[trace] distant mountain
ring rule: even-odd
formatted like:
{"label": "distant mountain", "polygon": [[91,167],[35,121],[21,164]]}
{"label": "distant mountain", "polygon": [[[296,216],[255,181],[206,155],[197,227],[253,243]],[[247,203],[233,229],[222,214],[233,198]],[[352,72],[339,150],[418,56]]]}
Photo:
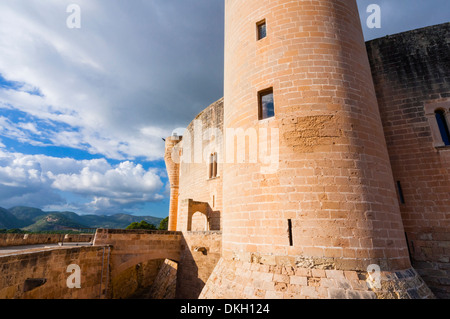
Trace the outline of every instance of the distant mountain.
{"label": "distant mountain", "polygon": [[4,229],[19,228],[28,231],[47,231],[62,230],[70,228],[76,229],[85,228],[100,228],[123,229],[134,222],[140,222],[144,220],[158,227],[162,219],[157,217],[149,216],[137,216],[121,213],[113,215],[79,215],[73,212],[60,212],[56,211],[50,212],[46,212],[36,208],[21,206],[8,209],[0,208],[0,229]]}
{"label": "distant mountain", "polygon": [[0,207],[0,229],[4,229],[19,228],[24,226],[25,224],[14,216],[11,212],[5,209]]}
{"label": "distant mountain", "polygon": [[61,230],[70,229],[91,228],[86,225],[81,224],[74,221],[67,217],[61,213],[52,212],[39,218],[32,224],[26,227],[21,228],[26,231],[36,232],[41,231],[54,231]]}
{"label": "distant mountain", "polygon": [[46,215],[48,213],[46,213],[40,209],[36,208],[20,206],[19,206],[8,209],[8,211],[11,213],[18,219],[24,223],[24,225],[28,225],[32,224],[36,221],[41,217]]}

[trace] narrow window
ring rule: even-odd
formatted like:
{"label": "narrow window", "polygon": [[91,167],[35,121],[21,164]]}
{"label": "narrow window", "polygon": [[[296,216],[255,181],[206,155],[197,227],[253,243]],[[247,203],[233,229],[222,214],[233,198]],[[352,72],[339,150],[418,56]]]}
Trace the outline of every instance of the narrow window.
{"label": "narrow window", "polygon": [[445,112],[442,110],[436,110],[435,113],[436,118],[439,128],[441,135],[443,141],[446,146],[450,146],[450,135],[447,120],[446,122]]}
{"label": "narrow window", "polygon": [[292,229],[292,220],[290,219],[288,219],[288,225],[289,241],[289,245],[292,246],[293,246],[293,242]]}
{"label": "narrow window", "polygon": [[209,160],[209,178],[210,180],[213,176],[213,156],[211,153]]}
{"label": "narrow window", "polygon": [[259,120],[261,120],[269,118],[274,117],[275,113],[274,112],[274,101],[273,88],[269,88],[258,93],[259,105]]}
{"label": "narrow window", "polygon": [[398,195],[399,193],[400,202],[403,204],[405,204],[405,200],[402,188],[401,183],[400,181],[397,181]]}
{"label": "narrow window", "polygon": [[267,21],[263,20],[257,23],[257,40],[260,40],[266,37],[267,35],[266,22]]}
{"label": "narrow window", "polygon": [[213,178],[217,177],[217,153],[214,153],[213,156]]}
{"label": "narrow window", "polygon": [[211,179],[217,177],[217,153],[214,153],[210,155],[209,166],[209,179]]}

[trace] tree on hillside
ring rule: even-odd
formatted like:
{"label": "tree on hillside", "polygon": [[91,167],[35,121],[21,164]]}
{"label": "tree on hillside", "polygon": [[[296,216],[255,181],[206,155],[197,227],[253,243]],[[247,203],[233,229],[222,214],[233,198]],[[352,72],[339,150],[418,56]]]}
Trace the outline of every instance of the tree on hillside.
{"label": "tree on hillside", "polygon": [[145,221],[141,221],[140,223],[136,222],[131,223],[130,225],[126,227],[127,230],[134,229],[152,230],[157,230],[156,226]]}
{"label": "tree on hillside", "polygon": [[163,221],[162,219],[158,228],[158,230],[168,230],[168,217],[164,218]]}

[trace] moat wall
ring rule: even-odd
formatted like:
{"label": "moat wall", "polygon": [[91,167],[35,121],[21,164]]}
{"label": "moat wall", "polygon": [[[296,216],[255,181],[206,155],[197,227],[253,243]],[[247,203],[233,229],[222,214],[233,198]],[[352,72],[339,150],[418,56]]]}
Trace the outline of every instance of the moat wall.
{"label": "moat wall", "polygon": [[183,236],[181,256],[178,270],[176,296],[177,299],[197,299],[219,260],[221,256],[221,245],[222,237],[220,231],[203,232],[184,232]]}
{"label": "moat wall", "polygon": [[117,299],[123,299],[145,294],[149,291],[159,272],[166,259],[179,262],[180,258],[182,236],[181,232],[161,231],[131,230],[120,230],[98,229],[94,241],[94,246],[107,244],[112,246],[110,261],[111,287],[108,292],[108,298]]}
{"label": "moat wall", "polygon": [[[104,297],[107,292],[108,287],[107,276],[108,267],[106,259],[107,255],[108,247],[83,247],[61,248],[30,253],[19,253],[0,257],[0,299],[99,299]],[[81,288],[68,288],[67,284],[67,280],[71,273],[67,272],[67,267],[72,264],[79,265],[81,273],[80,282]],[[33,281],[41,280],[42,285],[30,290],[30,285],[33,285]]]}

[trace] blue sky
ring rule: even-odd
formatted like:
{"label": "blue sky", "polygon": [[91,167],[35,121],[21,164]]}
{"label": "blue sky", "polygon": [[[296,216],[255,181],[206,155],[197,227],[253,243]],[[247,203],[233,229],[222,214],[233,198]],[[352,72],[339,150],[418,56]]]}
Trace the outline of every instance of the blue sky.
{"label": "blue sky", "polygon": [[[164,146],[162,138],[170,135],[174,129],[186,126],[206,106],[223,96],[223,0],[136,0],[132,1],[106,0],[54,0],[40,1],[18,0],[1,0],[0,5],[0,206],[8,208],[16,205],[33,206],[48,210],[68,210],[80,213],[109,214],[122,212],[163,217],[168,215],[168,196],[167,179],[163,160]],[[408,0],[385,1],[362,0],[358,2],[366,40],[418,28],[450,21],[449,0],[412,1]],[[365,22],[369,14],[365,9],[373,2],[381,7],[382,28],[368,29]],[[68,17],[67,6],[73,3],[78,4],[81,10],[81,29],[68,29],[66,22]]]}

